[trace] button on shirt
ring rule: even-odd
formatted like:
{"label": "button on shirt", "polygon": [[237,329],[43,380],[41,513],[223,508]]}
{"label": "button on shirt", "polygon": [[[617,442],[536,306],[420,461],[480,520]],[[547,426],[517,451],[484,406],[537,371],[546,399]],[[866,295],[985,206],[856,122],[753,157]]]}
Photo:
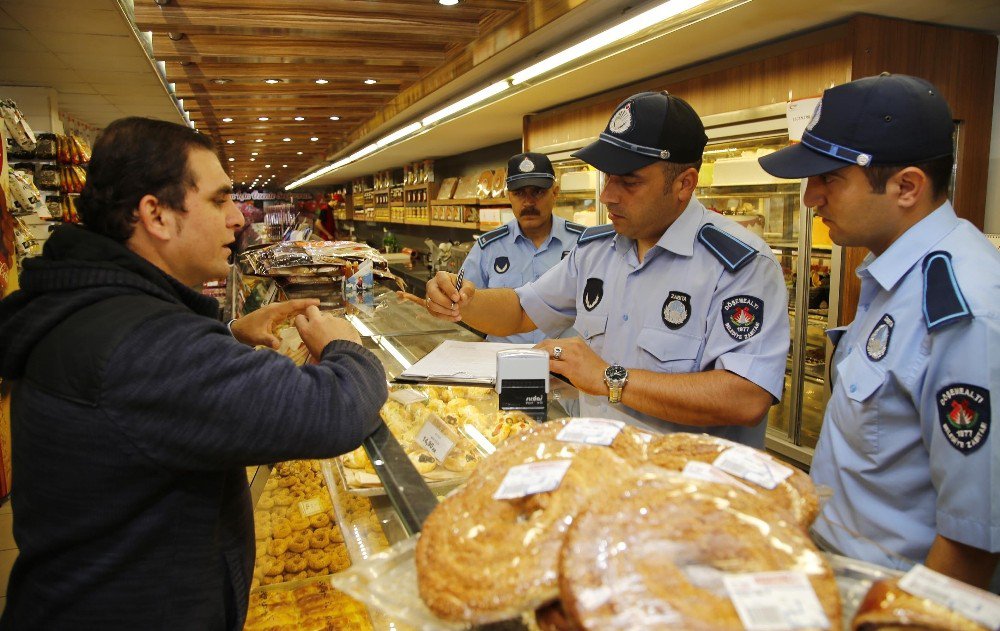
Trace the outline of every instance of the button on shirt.
{"label": "button on shirt", "polygon": [[[575,244],[579,234],[567,230],[565,219],[552,214],[552,230],[541,246],[536,248],[532,240],[524,235],[516,219],[508,223],[509,231],[507,235],[489,243],[483,249],[477,242],[464,261],[465,279],[473,282],[477,288],[516,288],[536,280],[561,260]],[[488,335],[486,341],[536,344],[547,337],[558,337],[565,327],[548,336],[540,330],[504,337]]]}
{"label": "button on shirt", "polygon": [[[723,216],[706,210],[695,198],[639,262],[635,242],[619,234],[580,244],[562,262],[536,281],[517,290],[523,309],[543,331],[558,331],[571,323],[596,353],[609,363],[662,373],[680,373],[724,369],[744,377],[771,393],[776,400],[781,399],[789,340],[787,293],[779,264],[763,240]],[[609,404],[606,397],[581,394],[579,415],[619,418],[658,432],[702,431],[762,448],[765,426],[763,422],[752,428],[731,426],[690,427],[643,414],[621,404]],[[759,251],[746,265],[731,273],[698,238],[699,229],[709,222]]]}
{"label": "button on shirt", "polygon": [[[830,330],[841,338],[833,359],[833,387],[811,468],[812,479],[835,490],[813,528],[821,537],[848,556],[901,569],[925,560],[936,534],[988,551],[1000,551],[1000,444],[987,425],[996,418],[996,394],[989,398],[989,389],[1000,383],[1000,255],[972,224],[958,218],[947,203],[904,233],[880,257],[868,256],[856,272],[862,281],[857,318],[845,329]],[[934,251],[950,252],[955,279],[973,315],[929,332],[924,315],[924,258]],[[947,426],[949,415],[963,411],[960,406],[968,406],[969,416],[957,419],[969,437],[978,435],[984,440],[948,439],[963,434]]]}

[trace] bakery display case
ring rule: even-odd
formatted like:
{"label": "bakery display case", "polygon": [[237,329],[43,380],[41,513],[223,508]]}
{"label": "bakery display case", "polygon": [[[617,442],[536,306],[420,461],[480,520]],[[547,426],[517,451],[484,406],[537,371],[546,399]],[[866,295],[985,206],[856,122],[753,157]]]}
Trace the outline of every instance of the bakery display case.
{"label": "bakery display case", "polygon": [[805,466],[810,464],[829,394],[826,363],[828,355],[827,328],[836,324],[841,249],[831,243],[827,229],[802,204],[803,183],[772,177],[760,168],[757,158],[789,145],[785,116],[785,103],[746,111],[711,116],[704,119],[709,137],[696,195],[706,207],[729,217],[766,241],[781,265],[789,297],[787,311],[791,327],[791,336],[782,401],[770,409],[768,419],[767,448]]}
{"label": "bakery display case", "polygon": [[606,211],[599,200],[601,192],[601,176],[599,172],[581,160],[571,157],[572,152],[588,144],[585,142],[579,142],[561,146],[539,148],[539,153],[545,153],[551,160],[560,189],[553,212],[564,219],[588,226],[608,223]]}

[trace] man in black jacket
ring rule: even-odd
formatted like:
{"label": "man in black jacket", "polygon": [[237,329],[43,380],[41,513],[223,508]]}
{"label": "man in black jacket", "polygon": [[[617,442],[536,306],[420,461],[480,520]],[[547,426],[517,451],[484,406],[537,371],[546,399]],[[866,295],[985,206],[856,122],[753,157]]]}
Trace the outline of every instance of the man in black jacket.
{"label": "man in black jacket", "polygon": [[[191,288],[226,275],[231,247],[244,220],[230,198],[231,183],[206,137],[180,125],[133,117],[112,123],[98,140],[78,207],[85,225],[56,229],[39,258],[25,261],[20,290],[0,303],[0,378],[12,382],[12,457],[17,487],[13,499],[15,539],[21,551],[10,578],[2,629],[241,629],[245,618],[254,556],[252,509],[243,467],[297,458],[329,457],[352,450],[378,425],[378,411],[387,396],[383,369],[347,322],[319,312],[313,301],[301,301],[268,307],[226,326],[215,319],[218,303]],[[270,329],[275,321],[297,313],[295,324],[318,364],[298,368],[279,354],[254,351],[248,344],[277,344]]]}

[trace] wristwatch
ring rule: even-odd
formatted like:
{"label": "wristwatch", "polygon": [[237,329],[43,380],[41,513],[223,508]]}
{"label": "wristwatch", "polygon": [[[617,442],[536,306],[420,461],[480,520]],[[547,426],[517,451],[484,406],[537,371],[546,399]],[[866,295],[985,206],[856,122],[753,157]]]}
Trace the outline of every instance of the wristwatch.
{"label": "wristwatch", "polygon": [[628,379],[628,370],[617,364],[612,364],[606,370],[604,374],[604,380],[609,389],[609,403],[618,403],[621,401],[622,391]]}

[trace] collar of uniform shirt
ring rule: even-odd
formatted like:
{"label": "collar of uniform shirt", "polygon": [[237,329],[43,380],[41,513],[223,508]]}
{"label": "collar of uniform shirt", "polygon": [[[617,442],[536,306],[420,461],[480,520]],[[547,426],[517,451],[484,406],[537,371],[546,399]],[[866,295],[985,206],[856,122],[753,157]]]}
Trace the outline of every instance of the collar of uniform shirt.
{"label": "collar of uniform shirt", "polygon": [[[693,195],[686,208],[658,239],[654,247],[671,252],[679,256],[691,257],[694,253],[694,245],[705,214],[707,211],[701,203]],[[634,248],[634,241],[617,236],[615,240],[615,246],[620,253]]]}
{"label": "collar of uniform shirt", "polygon": [[886,291],[890,291],[907,272],[929,252],[941,239],[958,225],[959,221],[949,201],[944,204],[913,226],[902,235],[881,255],[872,260],[867,258],[858,271],[866,270]]}

